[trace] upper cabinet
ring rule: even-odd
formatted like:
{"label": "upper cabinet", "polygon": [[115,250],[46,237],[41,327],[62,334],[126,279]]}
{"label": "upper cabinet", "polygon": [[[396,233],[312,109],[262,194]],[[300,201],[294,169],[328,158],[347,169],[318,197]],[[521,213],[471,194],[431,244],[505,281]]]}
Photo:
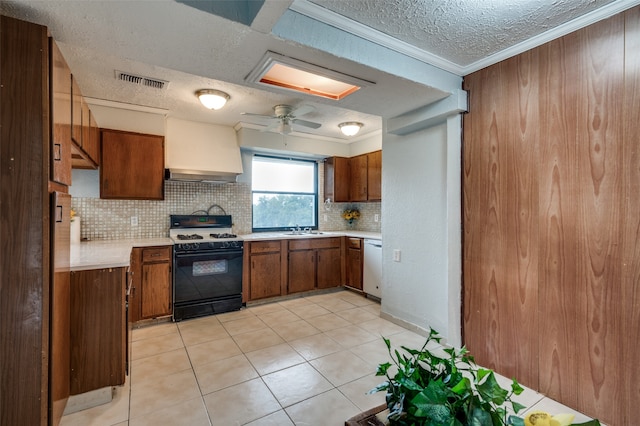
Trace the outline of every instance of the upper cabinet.
{"label": "upper cabinet", "polygon": [[331,157],[326,159],[324,167],[324,185],[325,199],[329,199],[333,202],[356,202],[377,201],[381,201],[381,176],[382,150],[372,152],[349,158],[339,157]]}
{"label": "upper cabinet", "polygon": [[100,195],[102,199],[135,199],[164,200],[164,137],[161,136],[103,129],[101,135]]}
{"label": "upper cabinet", "polygon": [[349,159],[350,167],[350,201],[355,202],[360,202],[367,201],[367,185],[368,181],[367,176],[367,154],[356,156]]}
{"label": "upper cabinet", "polygon": [[381,185],[382,179],[381,175],[382,163],[382,151],[378,150],[367,154],[367,201],[381,201]]}
{"label": "upper cabinet", "polygon": [[71,138],[72,166],[75,168],[81,168],[96,169],[99,165],[99,155],[100,149],[97,134],[97,126],[92,118],[90,109],[81,94],[80,89],[75,78],[71,74]]}
{"label": "upper cabinet", "polygon": [[349,196],[349,183],[350,177],[349,158],[339,157],[331,157],[326,159],[324,166],[324,180],[325,198],[331,200],[331,202],[346,202],[350,201]]}
{"label": "upper cabinet", "polygon": [[50,180],[67,186],[71,185],[71,90],[71,72],[55,41],[50,38],[50,77],[52,130],[50,164]]}

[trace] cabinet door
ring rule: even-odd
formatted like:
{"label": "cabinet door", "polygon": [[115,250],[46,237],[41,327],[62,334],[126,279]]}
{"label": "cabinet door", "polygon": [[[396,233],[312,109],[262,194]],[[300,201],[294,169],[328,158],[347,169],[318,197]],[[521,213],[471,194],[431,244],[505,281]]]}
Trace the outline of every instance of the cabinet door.
{"label": "cabinet door", "polygon": [[109,130],[103,129],[101,133],[102,139],[101,144],[100,191],[100,197],[106,199],[143,199],[160,200],[164,199],[164,138],[160,136]]}
{"label": "cabinet door", "polygon": [[253,300],[277,296],[281,296],[281,256],[280,252],[271,252],[273,253],[256,254],[250,256],[250,290],[249,299]]}
{"label": "cabinet door", "polygon": [[326,160],[324,166],[324,195],[325,199],[329,199],[333,202],[350,202],[349,196],[350,180],[349,158],[340,157],[331,157]]}
{"label": "cabinet door", "polygon": [[367,155],[363,154],[349,159],[350,169],[350,201],[367,201]]}
{"label": "cabinet door", "polygon": [[52,240],[54,241],[52,254],[53,270],[51,285],[50,316],[50,364],[49,369],[50,391],[50,411],[52,419],[52,424],[58,424],[62,416],[68,398],[70,394],[70,242],[70,217],[71,195],[54,191],[52,203],[53,209]]}
{"label": "cabinet door", "polygon": [[346,284],[351,287],[362,290],[362,254],[361,249],[349,248],[347,250],[347,273]]}
{"label": "cabinet door", "polygon": [[134,323],[142,319],[141,308],[142,269],[142,248],[133,248],[131,253],[130,260],[131,287],[129,290],[128,304],[129,308],[128,314],[130,323]]}
{"label": "cabinet door", "polygon": [[73,75],[72,74],[71,83],[71,102],[72,100],[71,109],[71,137],[73,141],[78,147],[82,148],[83,144],[82,119],[82,96],[78,85]]}
{"label": "cabinet door", "polygon": [[56,43],[50,37],[50,67],[51,113],[52,129],[50,162],[51,180],[67,186],[71,186],[71,144],[71,95],[71,72]]}
{"label": "cabinet door", "polygon": [[317,252],[317,288],[327,288],[336,287],[342,285],[341,262],[341,248],[329,248],[327,249],[319,249]]}
{"label": "cabinet door", "polygon": [[126,272],[125,268],[111,268],[106,269],[71,272],[71,337],[71,370],[70,393],[74,395],[109,386],[124,385],[125,377],[126,351],[126,321],[125,300]]}
{"label": "cabinet door", "polygon": [[367,197],[369,201],[381,201],[381,179],[382,157],[382,150],[367,153]]}
{"label": "cabinet door", "polygon": [[143,263],[142,268],[141,309],[142,318],[153,318],[171,314],[171,302],[172,298],[171,277],[171,269],[169,261],[160,263]]}
{"label": "cabinet door", "polygon": [[82,115],[82,128],[83,134],[82,138],[83,144],[82,149],[88,156],[91,161],[97,165],[99,156],[99,141],[96,137],[94,130],[95,124],[94,119],[87,103],[83,99],[81,103]]}
{"label": "cabinet door", "polygon": [[304,291],[315,290],[316,274],[316,250],[302,250],[300,251],[290,251],[288,261],[288,293],[294,293]]}

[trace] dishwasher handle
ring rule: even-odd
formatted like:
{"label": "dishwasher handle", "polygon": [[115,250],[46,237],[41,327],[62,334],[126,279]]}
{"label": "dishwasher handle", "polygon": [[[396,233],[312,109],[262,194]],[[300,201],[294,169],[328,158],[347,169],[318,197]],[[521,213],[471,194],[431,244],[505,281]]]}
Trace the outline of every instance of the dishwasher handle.
{"label": "dishwasher handle", "polygon": [[364,242],[365,245],[370,245],[376,247],[382,248],[382,242],[379,240],[373,240],[365,239]]}

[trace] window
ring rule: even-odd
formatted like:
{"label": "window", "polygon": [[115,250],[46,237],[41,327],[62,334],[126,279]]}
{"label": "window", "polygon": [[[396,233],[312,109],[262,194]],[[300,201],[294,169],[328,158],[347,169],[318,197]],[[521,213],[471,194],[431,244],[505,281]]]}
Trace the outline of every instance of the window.
{"label": "window", "polygon": [[252,163],[252,187],[253,231],[287,230],[295,226],[317,229],[317,202],[318,198],[317,189],[317,164],[313,161],[260,156],[254,156]]}

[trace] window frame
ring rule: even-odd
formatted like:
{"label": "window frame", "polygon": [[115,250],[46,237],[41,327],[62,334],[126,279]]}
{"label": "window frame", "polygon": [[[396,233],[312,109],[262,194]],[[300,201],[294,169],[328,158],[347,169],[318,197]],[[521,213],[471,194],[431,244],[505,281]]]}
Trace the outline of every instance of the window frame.
{"label": "window frame", "polygon": [[318,230],[319,216],[318,211],[319,189],[318,162],[312,159],[272,155],[254,154],[251,159],[252,163],[252,177],[253,175],[253,162],[256,157],[287,161],[306,163],[313,164],[314,193],[298,192],[262,191],[255,191],[253,188],[253,182],[251,189],[251,212],[252,232],[256,233],[263,232],[268,232],[287,231],[291,229],[291,226],[281,227],[258,228],[254,227],[254,204],[253,202],[255,193],[265,194],[301,195],[313,195],[315,208],[313,210],[314,226],[301,226],[304,228],[309,228],[313,230]]}

